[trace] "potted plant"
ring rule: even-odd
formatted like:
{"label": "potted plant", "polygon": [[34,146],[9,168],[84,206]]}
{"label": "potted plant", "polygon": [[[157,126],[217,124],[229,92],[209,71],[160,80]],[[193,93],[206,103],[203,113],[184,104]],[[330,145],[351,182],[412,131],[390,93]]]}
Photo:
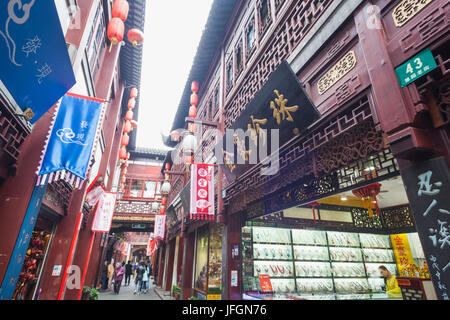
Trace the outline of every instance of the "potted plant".
{"label": "potted plant", "polygon": [[172,292],[173,296],[176,300],[178,300],[180,295],[181,290],[179,286],[174,285],[172,288]]}
{"label": "potted plant", "polygon": [[98,300],[98,290],[94,288],[92,288],[85,286],[83,289],[81,300]]}

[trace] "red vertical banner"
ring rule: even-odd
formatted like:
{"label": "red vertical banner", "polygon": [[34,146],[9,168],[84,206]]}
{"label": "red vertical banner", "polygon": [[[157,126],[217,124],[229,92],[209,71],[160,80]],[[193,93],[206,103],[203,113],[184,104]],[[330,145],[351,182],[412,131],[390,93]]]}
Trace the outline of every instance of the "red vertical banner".
{"label": "red vertical banner", "polygon": [[214,220],[214,165],[206,164],[192,164],[191,169],[191,190],[190,213],[191,220]]}

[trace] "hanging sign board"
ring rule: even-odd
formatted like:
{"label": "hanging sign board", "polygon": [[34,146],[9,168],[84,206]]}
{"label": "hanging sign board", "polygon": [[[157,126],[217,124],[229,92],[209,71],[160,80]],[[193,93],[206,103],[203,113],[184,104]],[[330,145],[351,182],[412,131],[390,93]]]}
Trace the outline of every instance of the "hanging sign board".
{"label": "hanging sign board", "polygon": [[214,220],[214,166],[207,164],[191,164],[191,189],[190,212],[190,216],[191,220],[195,219],[202,220]]}
{"label": "hanging sign board", "polygon": [[166,215],[157,214],[155,219],[154,236],[156,240],[164,240],[165,231]]}
{"label": "hanging sign board", "polygon": [[395,235],[390,235],[390,239],[392,244],[395,257],[396,258],[397,266],[400,276],[409,277],[415,263],[411,250],[407,234],[393,234]]}
{"label": "hanging sign board", "polygon": [[92,227],[92,231],[95,232],[105,233],[109,233],[111,226],[115,208],[117,195],[116,193],[104,192],[102,196],[99,201],[95,215]]}
{"label": "hanging sign board", "polygon": [[406,62],[400,66],[395,70],[399,81],[402,88],[412,83],[418,79],[424,76],[428,73],[437,68],[437,65],[430,49],[426,49]]}
{"label": "hanging sign board", "polygon": [[45,1],[31,0],[27,1],[11,0],[0,3],[0,19],[1,23],[0,32],[0,59],[2,63],[0,70],[0,79],[14,98],[17,103],[24,112],[26,118],[33,124],[55,104],[76,82],[66,43],[57,11],[54,1]]}
{"label": "hanging sign board", "polygon": [[227,131],[222,140],[222,154],[216,154],[216,159],[223,159],[222,164],[227,179],[231,184],[238,177],[255,165],[265,159],[294,137],[301,134],[312,124],[320,118],[320,114],[307,95],[302,85],[288,63],[284,60],[279,67],[272,73],[267,82],[244,109],[241,114]]}
{"label": "hanging sign board", "polygon": [[431,160],[425,161],[411,167],[402,170],[402,177],[414,216],[415,223],[424,252],[427,261],[428,267],[438,299],[445,300],[449,300],[450,278],[450,172],[444,157],[440,157]]}

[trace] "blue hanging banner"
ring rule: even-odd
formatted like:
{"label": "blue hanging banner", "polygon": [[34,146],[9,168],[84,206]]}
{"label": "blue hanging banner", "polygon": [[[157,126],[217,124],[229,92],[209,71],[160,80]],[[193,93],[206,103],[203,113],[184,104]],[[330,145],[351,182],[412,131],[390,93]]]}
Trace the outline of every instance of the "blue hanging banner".
{"label": "blue hanging banner", "polygon": [[5,0],[0,3],[0,59],[2,63],[0,70],[0,79],[14,98],[19,106],[31,116],[30,122],[34,123],[58,101],[76,82],[62,29],[54,1],[20,0]]}
{"label": "blue hanging banner", "polygon": [[[56,116],[43,155],[41,164],[38,170],[38,175],[45,178],[38,180],[38,184],[42,184],[46,182],[50,183],[61,178],[73,183],[76,178],[78,188],[81,181],[86,179],[89,165],[95,150],[94,148],[98,139],[100,133],[101,125],[104,115],[103,100],[71,94],[68,94],[63,97],[59,106],[56,112]],[[48,176],[48,181],[45,177]]]}

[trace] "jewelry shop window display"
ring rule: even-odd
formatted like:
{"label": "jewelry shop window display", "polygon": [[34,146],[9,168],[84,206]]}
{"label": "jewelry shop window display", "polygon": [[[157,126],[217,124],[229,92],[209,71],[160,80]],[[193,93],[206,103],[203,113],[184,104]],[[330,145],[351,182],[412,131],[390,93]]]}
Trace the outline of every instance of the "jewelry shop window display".
{"label": "jewelry shop window display", "polygon": [[309,230],[257,227],[246,226],[242,229],[243,275],[242,273],[244,295],[253,298],[267,298],[266,294],[261,293],[258,279],[259,275],[269,275],[274,293],[269,299],[297,299],[301,298],[315,300],[370,299],[380,299],[387,298],[383,291],[384,281],[379,277],[378,266],[385,265],[394,276],[398,273],[389,237],[385,235]]}

